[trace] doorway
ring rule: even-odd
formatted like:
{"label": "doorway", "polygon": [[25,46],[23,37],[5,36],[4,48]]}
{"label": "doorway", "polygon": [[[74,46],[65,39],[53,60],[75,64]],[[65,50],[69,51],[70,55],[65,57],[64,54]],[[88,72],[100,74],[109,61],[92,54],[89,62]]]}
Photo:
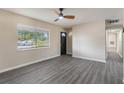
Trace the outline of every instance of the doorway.
{"label": "doorway", "polygon": [[108,32],[108,52],[117,52],[117,48],[118,46],[117,45],[118,41],[117,37],[118,33],[116,32]]}
{"label": "doorway", "polygon": [[67,51],[66,46],[67,33],[66,32],[62,32],[60,33],[61,41],[61,55],[66,55],[66,49]]}
{"label": "doorway", "polygon": [[106,45],[107,49],[107,59],[109,56],[109,54],[116,54],[120,56],[121,59],[123,56],[122,49],[123,51],[122,46],[122,32],[123,32],[122,28],[117,28],[119,29],[110,29],[106,30],[107,35],[106,36],[107,40],[106,38],[106,42],[107,46]]}

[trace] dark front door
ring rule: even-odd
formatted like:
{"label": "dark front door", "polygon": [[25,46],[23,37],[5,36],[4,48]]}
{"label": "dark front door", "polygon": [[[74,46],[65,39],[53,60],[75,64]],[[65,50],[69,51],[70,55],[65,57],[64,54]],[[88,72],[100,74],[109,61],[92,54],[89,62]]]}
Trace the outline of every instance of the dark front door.
{"label": "dark front door", "polygon": [[65,55],[66,53],[66,40],[67,36],[66,32],[61,32],[61,55]]}

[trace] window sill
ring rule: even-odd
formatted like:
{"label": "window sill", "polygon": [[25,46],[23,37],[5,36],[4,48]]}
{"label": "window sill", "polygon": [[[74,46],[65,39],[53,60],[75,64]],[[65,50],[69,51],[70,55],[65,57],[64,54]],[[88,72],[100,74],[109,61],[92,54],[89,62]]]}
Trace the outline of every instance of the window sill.
{"label": "window sill", "polygon": [[17,51],[28,51],[33,50],[37,50],[45,48],[51,48],[49,47],[40,47],[38,48],[29,48],[25,49],[27,48],[21,49],[17,48]]}

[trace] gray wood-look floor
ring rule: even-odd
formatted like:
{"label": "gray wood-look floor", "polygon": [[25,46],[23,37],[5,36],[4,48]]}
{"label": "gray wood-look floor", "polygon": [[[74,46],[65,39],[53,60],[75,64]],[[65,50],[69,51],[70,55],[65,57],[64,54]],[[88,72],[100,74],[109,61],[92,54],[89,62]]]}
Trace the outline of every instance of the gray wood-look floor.
{"label": "gray wood-look floor", "polygon": [[120,84],[122,83],[123,73],[123,66],[122,59],[115,53],[109,53],[109,57],[106,64],[98,62],[86,60],[74,58],[68,55],[62,56],[55,58],[42,62],[31,65],[21,68],[3,73],[0,74],[0,83],[3,84]]}

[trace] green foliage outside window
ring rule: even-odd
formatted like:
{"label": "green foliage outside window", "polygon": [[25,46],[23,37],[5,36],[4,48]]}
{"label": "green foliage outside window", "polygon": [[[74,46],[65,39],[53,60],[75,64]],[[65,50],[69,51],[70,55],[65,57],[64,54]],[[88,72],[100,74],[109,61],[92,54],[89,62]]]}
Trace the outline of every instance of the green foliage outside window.
{"label": "green foliage outside window", "polygon": [[22,29],[17,29],[18,43],[17,41],[18,48],[21,48],[19,49],[24,48],[34,48],[45,47],[49,47],[49,32],[47,31],[28,31],[31,29],[27,30],[24,30],[24,28]]}

